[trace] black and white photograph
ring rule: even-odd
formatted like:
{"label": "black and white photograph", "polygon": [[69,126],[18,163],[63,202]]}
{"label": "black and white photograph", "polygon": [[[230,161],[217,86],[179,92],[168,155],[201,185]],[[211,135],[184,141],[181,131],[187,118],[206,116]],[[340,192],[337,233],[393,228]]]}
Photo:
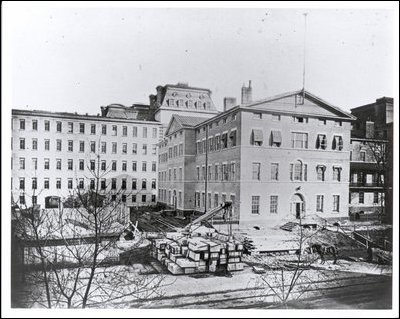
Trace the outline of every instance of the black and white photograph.
{"label": "black and white photograph", "polygon": [[398,117],[399,3],[394,1],[350,2],[214,2],[22,2],[4,1],[2,11],[2,317],[234,317],[382,317],[399,317],[398,265]]}

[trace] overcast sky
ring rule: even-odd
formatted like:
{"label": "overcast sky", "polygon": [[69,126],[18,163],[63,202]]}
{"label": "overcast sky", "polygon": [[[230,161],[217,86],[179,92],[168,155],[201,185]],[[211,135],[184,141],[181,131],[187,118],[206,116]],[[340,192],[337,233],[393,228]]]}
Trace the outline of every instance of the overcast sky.
{"label": "overcast sky", "polygon": [[244,82],[252,81],[254,99],[261,99],[273,95],[302,88],[304,19],[303,13],[308,12],[307,22],[306,89],[333,104],[348,110],[353,107],[372,102],[383,96],[393,96],[394,28],[392,11],[379,9],[180,9],[102,8],[20,8],[14,11],[11,28],[12,36],[12,107],[58,111],[73,111],[95,114],[100,112],[100,106],[115,103],[127,105],[137,102],[148,102],[148,95],[154,93],[157,85],[174,84],[178,82],[187,82],[193,86],[212,89],[214,102],[221,111],[224,96],[234,96],[240,101],[240,89]]}

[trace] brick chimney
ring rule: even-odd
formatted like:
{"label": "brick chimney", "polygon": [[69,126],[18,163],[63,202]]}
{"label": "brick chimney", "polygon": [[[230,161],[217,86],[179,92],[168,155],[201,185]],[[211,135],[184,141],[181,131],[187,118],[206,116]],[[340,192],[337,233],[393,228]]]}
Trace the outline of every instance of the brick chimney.
{"label": "brick chimney", "polygon": [[375,131],[374,122],[370,121],[366,121],[365,124],[365,138],[374,138],[375,136]]}
{"label": "brick chimney", "polygon": [[248,104],[252,102],[252,95],[251,80],[249,81],[249,85],[247,88],[244,83],[241,90],[241,104]]}
{"label": "brick chimney", "polygon": [[224,109],[224,111],[226,111],[237,105],[236,98],[232,97],[225,97],[223,101]]}

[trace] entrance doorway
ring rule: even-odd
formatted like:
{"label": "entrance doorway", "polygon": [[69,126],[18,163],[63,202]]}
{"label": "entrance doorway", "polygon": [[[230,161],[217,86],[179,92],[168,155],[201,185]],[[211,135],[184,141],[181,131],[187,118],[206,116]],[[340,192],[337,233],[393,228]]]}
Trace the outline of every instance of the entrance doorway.
{"label": "entrance doorway", "polygon": [[301,194],[295,193],[291,198],[291,210],[296,219],[300,219],[302,214],[304,214],[305,208],[305,203],[304,198]]}

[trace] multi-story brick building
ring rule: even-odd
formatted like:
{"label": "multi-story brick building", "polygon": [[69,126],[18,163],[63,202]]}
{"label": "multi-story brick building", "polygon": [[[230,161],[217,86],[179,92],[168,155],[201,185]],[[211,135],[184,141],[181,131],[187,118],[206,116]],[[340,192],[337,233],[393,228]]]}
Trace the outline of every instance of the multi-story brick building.
{"label": "multi-story brick building", "polygon": [[12,110],[12,177],[11,188],[14,202],[24,205],[39,204],[45,208],[45,198],[51,196],[65,198],[78,188],[87,188],[92,187],[96,180],[91,172],[99,169],[101,176],[101,188],[113,193],[119,191],[127,207],[156,204],[157,184],[157,146],[160,123],[148,120],[149,107],[141,106],[124,107],[120,105],[111,105],[103,108],[101,114],[95,115],[82,115],[74,113],[58,113],[42,111]]}
{"label": "multi-story brick building", "polygon": [[383,213],[387,222],[391,222],[392,214],[393,188],[393,98],[384,97],[376,100],[376,102],[351,109],[351,113],[357,117],[352,129],[351,136],[350,190],[350,216],[355,219],[368,219],[379,218]]}
{"label": "multi-story brick building", "polygon": [[205,120],[199,117],[172,116],[159,151],[159,200],[173,206],[182,211],[204,211],[226,200],[233,200],[234,219],[242,225],[265,225],[276,222],[289,215],[296,217],[318,214],[322,217],[338,219],[348,217],[349,152],[351,123],[355,117],[307,92],[299,91],[288,93],[254,102],[251,101],[251,92],[246,88],[242,104],[234,106],[232,98],[225,99],[225,111],[211,118]]}

